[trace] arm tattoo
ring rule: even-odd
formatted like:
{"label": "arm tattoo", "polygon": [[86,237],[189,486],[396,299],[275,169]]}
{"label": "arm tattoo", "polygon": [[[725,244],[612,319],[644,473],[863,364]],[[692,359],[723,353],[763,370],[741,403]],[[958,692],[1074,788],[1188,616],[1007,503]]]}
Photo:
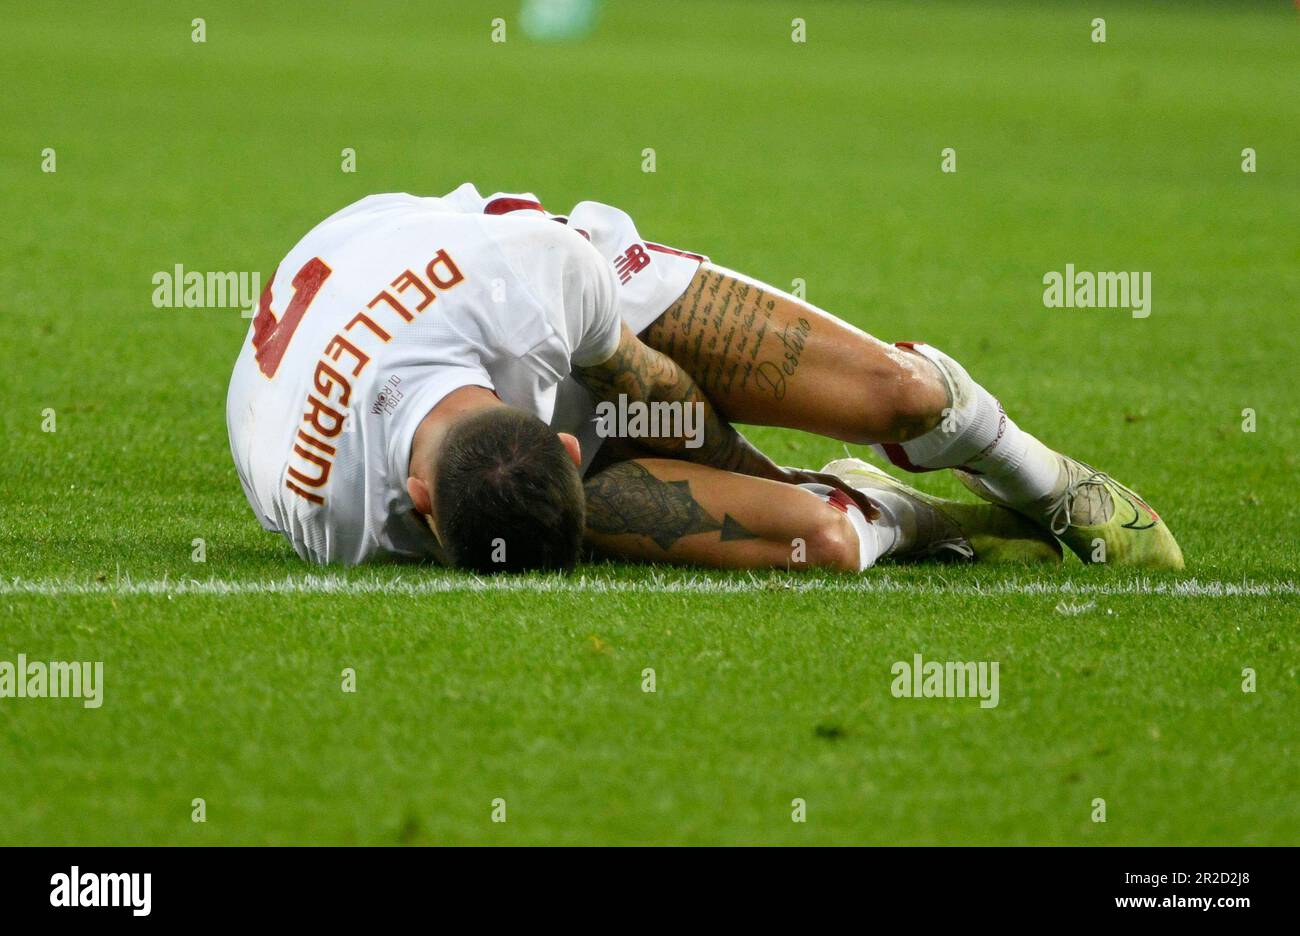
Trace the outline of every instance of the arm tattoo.
{"label": "arm tattoo", "polygon": [[713,518],[692,496],[688,480],[663,482],[640,464],[630,461],[620,463],[587,480],[585,484],[587,525],[591,532],[607,535],[633,534],[647,537],[666,552],[682,537],[698,533],[719,531],[721,542],[758,538],[725,512],[721,523]]}
{"label": "arm tattoo", "polygon": [[700,436],[702,444],[696,449],[687,448],[684,438],[639,439],[641,443],[663,457],[677,458],[705,464],[724,470],[770,478],[774,466],[719,414],[712,403],[692,377],[669,357],[649,347],[628,333],[612,357],[600,365],[575,370],[573,376],[598,399],[614,402],[623,394],[629,401],[656,402],[679,402],[684,406],[699,405],[704,418]]}
{"label": "arm tattoo", "polygon": [[646,400],[659,385],[680,385],[684,377],[689,383],[689,378],[670,360],[652,350],[638,340],[628,341],[625,334],[613,356],[602,364],[576,370],[573,375],[599,399],[615,399],[620,393],[632,400]]}

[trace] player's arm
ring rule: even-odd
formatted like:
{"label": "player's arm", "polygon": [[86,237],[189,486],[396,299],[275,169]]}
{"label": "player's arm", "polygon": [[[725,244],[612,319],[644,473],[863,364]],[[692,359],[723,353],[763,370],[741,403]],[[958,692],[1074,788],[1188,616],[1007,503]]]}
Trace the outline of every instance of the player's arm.
{"label": "player's arm", "polygon": [[587,543],[603,556],[638,561],[665,562],[726,568],[824,568],[856,572],[859,566],[859,543],[847,515],[804,488],[740,475],[677,460],[639,459],[620,461],[586,479]]}
{"label": "player's arm", "polygon": [[645,344],[623,322],[618,344],[613,354],[601,364],[576,367],[573,376],[599,400],[617,403],[621,394],[630,403],[678,403],[695,408],[702,416],[698,447],[689,447],[685,437],[638,438],[636,443],[647,455],[684,460],[730,472],[786,483],[821,482],[842,490],[856,501],[869,518],[876,516],[876,508],[859,493],[831,475],[780,467],[755,447],[720,414],[692,377],[671,358]]}
{"label": "player's arm", "polygon": [[703,415],[698,447],[688,447],[685,437],[637,438],[638,445],[652,455],[690,461],[737,473],[775,480],[788,480],[785,472],[750,443],[720,415],[692,377],[670,358],[642,343],[624,322],[616,350],[604,363],[575,369],[573,376],[600,400],[617,403],[621,395],[630,403],[677,403],[694,408]]}

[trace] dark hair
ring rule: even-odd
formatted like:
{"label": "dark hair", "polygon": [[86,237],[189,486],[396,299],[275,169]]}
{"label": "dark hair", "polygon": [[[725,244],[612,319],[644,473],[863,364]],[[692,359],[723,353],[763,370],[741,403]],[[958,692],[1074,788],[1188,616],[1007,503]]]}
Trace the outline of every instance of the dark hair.
{"label": "dark hair", "polygon": [[464,417],[449,428],[437,457],[434,481],[438,535],[447,558],[453,565],[485,573],[537,570],[571,570],[577,561],[585,525],[585,499],[579,472],[555,432],[537,417],[510,407],[492,407]]}

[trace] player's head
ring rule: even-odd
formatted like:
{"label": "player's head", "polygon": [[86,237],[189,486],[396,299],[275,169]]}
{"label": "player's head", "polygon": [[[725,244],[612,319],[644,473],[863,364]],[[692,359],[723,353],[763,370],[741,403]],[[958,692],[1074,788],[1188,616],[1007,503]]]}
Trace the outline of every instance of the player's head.
{"label": "player's head", "polygon": [[434,502],[438,539],[451,564],[485,573],[536,570],[570,571],[577,561],[585,524],[585,498],[575,460],[576,442],[570,436],[567,443],[536,416],[511,407],[495,406],[466,415],[450,426],[439,450],[434,471]]}

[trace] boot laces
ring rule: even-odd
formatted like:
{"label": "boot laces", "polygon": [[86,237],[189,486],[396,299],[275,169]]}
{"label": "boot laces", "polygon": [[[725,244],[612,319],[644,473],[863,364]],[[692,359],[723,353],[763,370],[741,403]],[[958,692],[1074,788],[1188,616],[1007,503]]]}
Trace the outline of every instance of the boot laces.
{"label": "boot laces", "polygon": [[1049,527],[1053,534],[1059,536],[1064,534],[1073,523],[1072,515],[1076,500],[1085,493],[1085,488],[1092,487],[1105,488],[1114,482],[1107,473],[1088,468],[1089,473],[1082,475],[1069,483],[1059,496],[1051,501],[1048,507]]}

